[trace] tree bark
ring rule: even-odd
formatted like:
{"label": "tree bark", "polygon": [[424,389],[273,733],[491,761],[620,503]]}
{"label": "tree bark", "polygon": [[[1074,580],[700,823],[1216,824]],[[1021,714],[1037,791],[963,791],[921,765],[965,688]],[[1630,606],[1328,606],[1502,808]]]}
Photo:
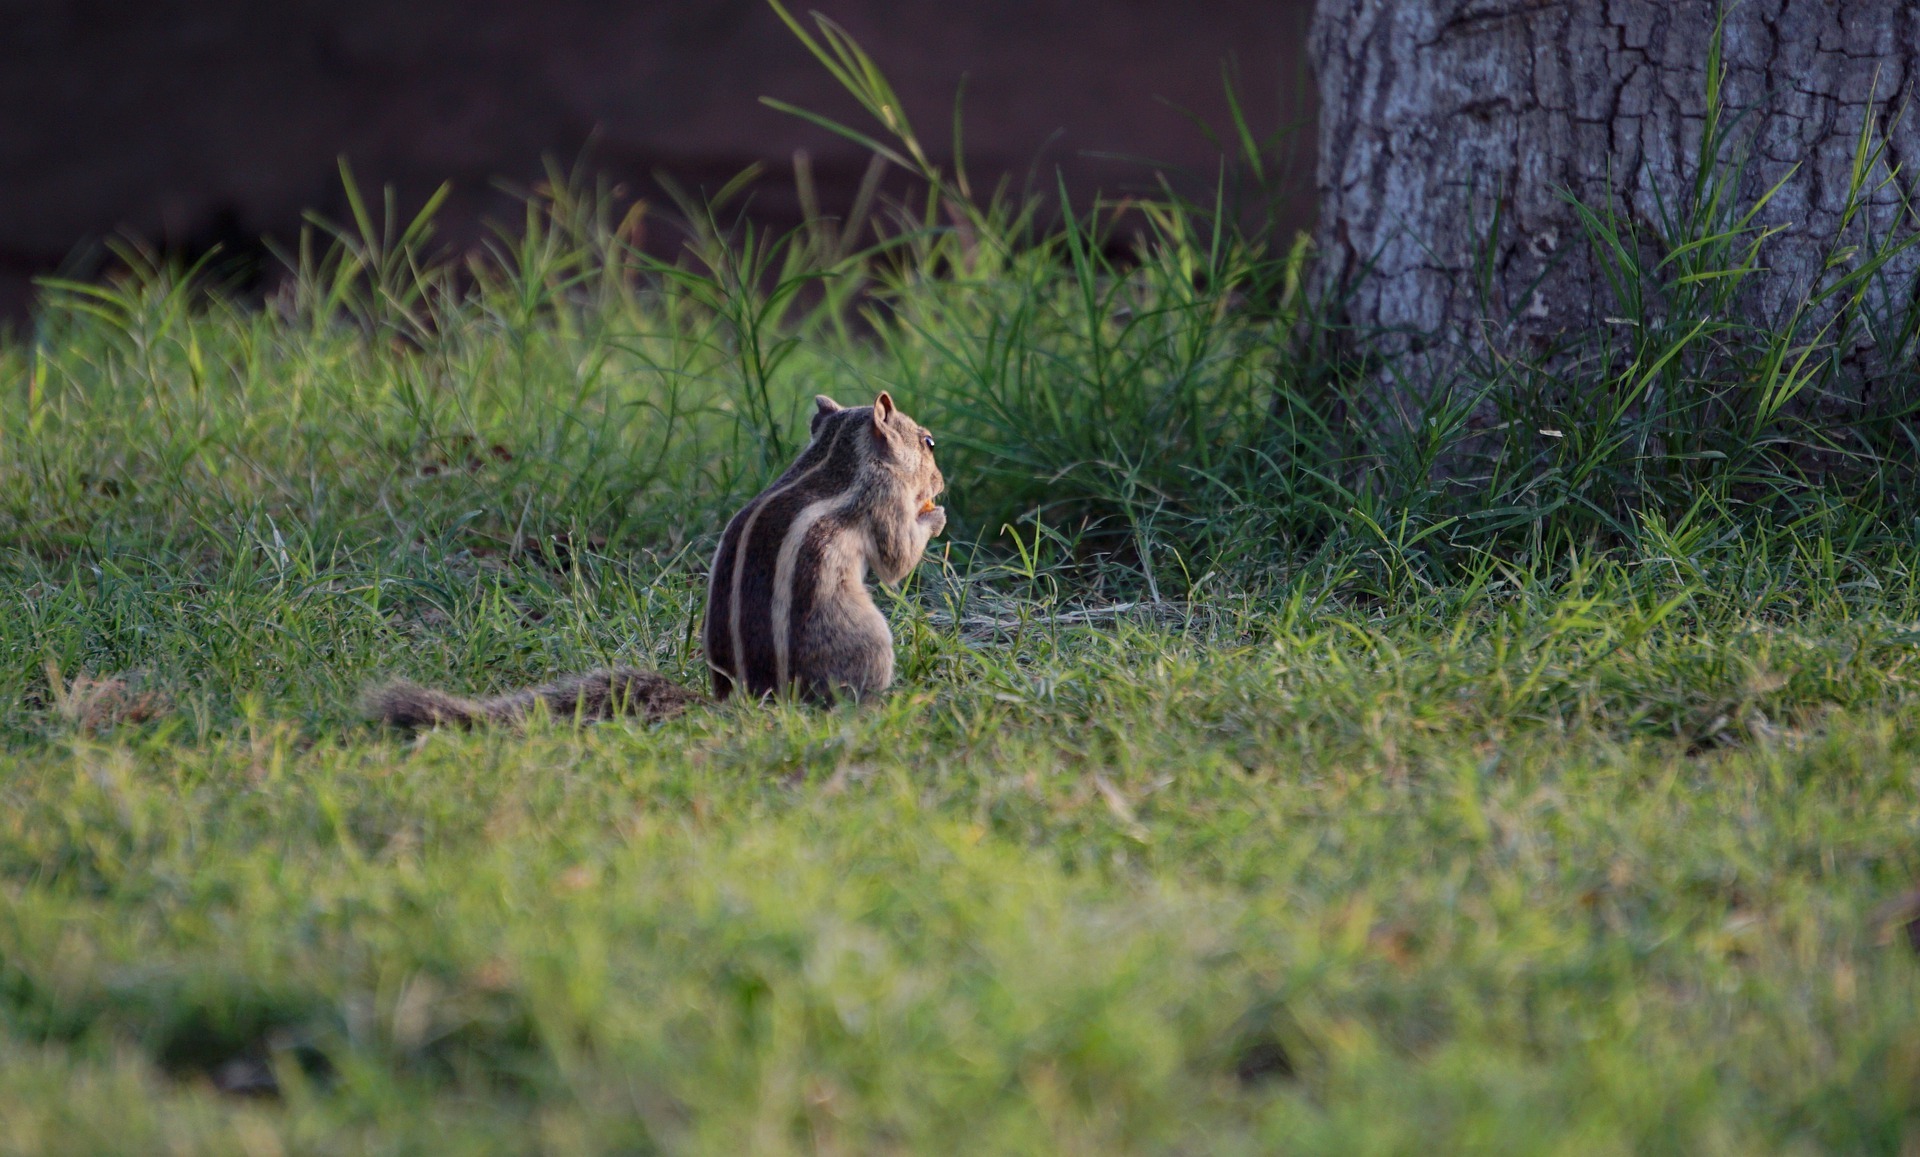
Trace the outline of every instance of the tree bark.
{"label": "tree bark", "polygon": [[[1408,331],[1515,349],[1603,323],[1616,305],[1566,196],[1596,207],[1612,203],[1649,238],[1695,174],[1706,108],[1707,64],[1719,7],[1707,0],[1320,0],[1309,40],[1320,92],[1318,282],[1324,292],[1345,293],[1345,318],[1360,331]],[[1920,116],[1900,114],[1920,75],[1920,7],[1911,0],[1746,0],[1725,6],[1723,101],[1752,150],[1737,196],[1747,206],[1784,180],[1754,223],[1782,229],[1760,252],[1770,272],[1741,301],[1762,324],[1806,291],[1840,234],[1851,166],[1866,118],[1886,142],[1884,184],[1848,228],[1913,229],[1900,198],[1913,192],[1912,166],[1920,160]],[[1913,250],[1889,272],[1911,274]]]}

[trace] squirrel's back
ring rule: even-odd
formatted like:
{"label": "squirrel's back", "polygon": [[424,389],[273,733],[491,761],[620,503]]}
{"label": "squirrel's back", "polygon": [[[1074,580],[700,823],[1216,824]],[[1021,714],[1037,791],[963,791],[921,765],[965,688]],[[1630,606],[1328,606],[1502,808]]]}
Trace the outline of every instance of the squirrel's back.
{"label": "squirrel's back", "polygon": [[846,408],[819,396],[808,446],[788,470],[732,518],[723,532],[710,572],[703,642],[716,698],[725,699],[736,687],[758,697],[795,687],[806,698],[823,701],[844,693],[860,697],[883,690],[892,680],[891,632],[863,583],[870,569],[885,582],[899,581],[919,560],[929,539],[944,528],[945,513],[932,502],[945,485],[933,458],[933,438],[882,393],[872,407]]}

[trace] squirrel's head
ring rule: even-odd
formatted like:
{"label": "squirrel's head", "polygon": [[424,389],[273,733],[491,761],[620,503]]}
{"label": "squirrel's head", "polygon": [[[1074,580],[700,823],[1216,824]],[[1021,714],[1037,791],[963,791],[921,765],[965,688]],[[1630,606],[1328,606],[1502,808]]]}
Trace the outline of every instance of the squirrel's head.
{"label": "squirrel's head", "polygon": [[867,452],[861,456],[866,466],[903,490],[903,496],[910,499],[917,513],[931,510],[933,501],[944,489],[944,479],[934,458],[935,441],[930,432],[895,406],[889,394],[881,391],[873,405],[849,410],[825,395],[816,396],[816,409],[811,428],[816,438],[827,419],[840,413],[863,427],[856,432],[866,441]]}

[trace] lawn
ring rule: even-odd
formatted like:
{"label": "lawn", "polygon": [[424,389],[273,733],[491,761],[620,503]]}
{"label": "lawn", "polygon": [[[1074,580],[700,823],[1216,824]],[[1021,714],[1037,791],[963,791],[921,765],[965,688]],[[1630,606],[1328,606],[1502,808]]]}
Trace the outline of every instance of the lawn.
{"label": "lawn", "polygon": [[[1304,249],[1176,199],[1146,205],[1129,256],[1110,223],[935,190],[867,231],[822,219],[783,239],[703,209],[681,260],[648,259],[610,200],[560,174],[488,255],[437,259],[421,218],[355,200],[356,217],[287,258],[295,273],[264,301],[133,250],[115,282],[49,286],[33,326],[0,344],[0,1153],[950,1153],[1911,1152],[1920,1142],[1920,965],[1888,906],[1920,879],[1920,546],[1907,410],[1852,415],[1843,431],[1817,406],[1746,410],[1752,373],[1813,339],[1691,320],[1698,269],[1648,287],[1646,323],[1580,351],[1561,378],[1500,371],[1438,384],[1390,437],[1375,363],[1335,356],[1300,284]],[[826,710],[730,702],[665,723],[397,736],[365,723],[358,696],[392,676],[483,692],[617,660],[698,683],[701,573],[724,518],[793,455],[814,392],[857,405],[884,387],[939,437],[954,526],[914,578],[887,595],[901,677],[885,701]],[[1847,450],[1813,471],[1795,446]]]}
{"label": "lawn", "polygon": [[[121,699],[82,686],[0,762],[0,1147],[11,1152],[1189,1152],[1898,1151],[1912,1142],[1920,1081],[1920,976],[1902,937],[1890,944],[1872,914],[1916,877],[1920,634],[1834,607],[1776,621],[1643,599],[1617,570],[1557,587],[1384,612],[1254,599],[1060,626],[1034,601],[1001,602],[1008,625],[955,625],[923,601],[898,607],[905,679],[886,704],[827,712],[755,705],[701,710],[669,724],[393,739],[343,721],[332,683],[300,675],[343,660],[299,645],[261,663],[231,712],[189,697],[157,720],[88,735]],[[303,611],[274,584],[224,603],[157,589],[103,594],[85,579],[33,601],[7,646],[141,618],[162,648],[226,631],[275,634]],[[677,615],[649,624],[613,581],[530,633],[678,640]],[[360,605],[336,614],[343,637],[357,617],[398,667],[418,636]],[[479,592],[428,634],[485,633],[494,595]]]}

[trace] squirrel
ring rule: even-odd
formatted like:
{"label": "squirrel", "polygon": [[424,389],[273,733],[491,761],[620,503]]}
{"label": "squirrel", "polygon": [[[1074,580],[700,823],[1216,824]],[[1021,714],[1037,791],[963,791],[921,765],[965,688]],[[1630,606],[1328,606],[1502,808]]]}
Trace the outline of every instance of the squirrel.
{"label": "squirrel", "polygon": [[[864,583],[869,573],[888,585],[905,579],[946,524],[946,510],[933,501],[945,489],[930,431],[896,408],[888,392],[881,392],[872,406],[844,407],[826,395],[817,395],[808,444],[788,469],[732,517],[723,532],[710,571],[702,637],[714,701],[724,701],[737,691],[759,698],[788,693],[815,704],[873,697],[891,685],[894,665],[891,630]],[[593,721],[630,713],[655,720],[671,717],[704,697],[656,672],[618,667],[569,676],[544,685],[476,701],[403,681],[387,685],[370,694],[365,707],[376,720],[404,729],[519,721],[541,704],[555,716]]]}

